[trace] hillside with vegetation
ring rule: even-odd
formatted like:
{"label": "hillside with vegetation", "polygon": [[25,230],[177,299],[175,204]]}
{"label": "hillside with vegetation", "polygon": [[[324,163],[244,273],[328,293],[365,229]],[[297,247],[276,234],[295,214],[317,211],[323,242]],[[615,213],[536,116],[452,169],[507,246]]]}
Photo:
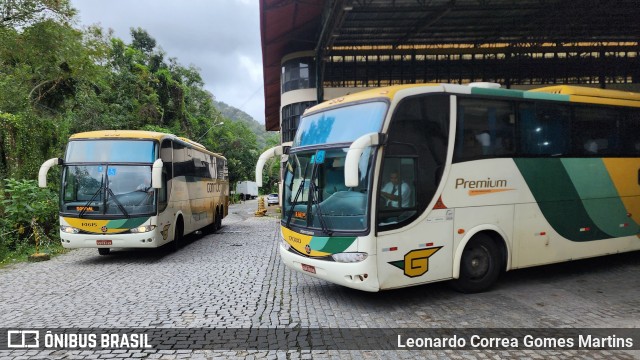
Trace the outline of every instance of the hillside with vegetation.
{"label": "hillside with vegetation", "polygon": [[[62,157],[70,134],[84,131],[108,129],[136,129],[166,132],[192,139],[217,152],[223,153],[228,159],[231,182],[253,178],[255,164],[260,153],[279,142],[278,134],[265,132],[261,125],[244,112],[215,100],[215,95],[207,91],[197,68],[182,65],[179,60],[164,52],[151,34],[140,28],[131,28],[131,39],[121,39],[96,25],[83,30],[74,27],[76,12],[68,0],[17,0],[0,2],[0,124],[0,190],[4,198],[0,208],[0,260],[32,245],[35,232],[40,230],[51,245],[59,242],[57,231],[59,173],[49,174],[49,189],[38,189],[35,180],[40,166],[47,158]],[[276,189],[278,178],[278,164],[271,163],[265,170],[265,193]]]}

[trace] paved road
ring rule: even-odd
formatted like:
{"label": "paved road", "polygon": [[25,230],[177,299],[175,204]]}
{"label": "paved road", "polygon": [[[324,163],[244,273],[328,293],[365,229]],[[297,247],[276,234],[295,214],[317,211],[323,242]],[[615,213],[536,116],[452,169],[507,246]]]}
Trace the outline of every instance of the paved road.
{"label": "paved road", "polygon": [[[192,240],[177,252],[160,249],[149,251],[122,250],[100,257],[95,249],[75,250],[46,262],[17,264],[0,270],[0,328],[101,328],[107,330],[111,328],[282,328],[297,329],[320,328],[513,328],[607,328],[640,327],[640,253],[636,253],[516,271],[504,275],[495,289],[487,293],[468,295],[456,293],[443,283],[372,294],[352,290],[289,271],[280,261],[277,252],[278,222],[274,217],[256,218],[251,215],[257,206],[255,200],[233,206],[219,233]],[[568,358],[627,359],[640,358],[639,351],[485,350],[391,351],[376,350],[291,350],[134,350],[0,350],[1,359],[41,358],[95,359],[122,358],[174,359],[179,358],[291,358],[295,359],[318,358],[460,358]],[[346,336],[332,341],[359,342]]]}

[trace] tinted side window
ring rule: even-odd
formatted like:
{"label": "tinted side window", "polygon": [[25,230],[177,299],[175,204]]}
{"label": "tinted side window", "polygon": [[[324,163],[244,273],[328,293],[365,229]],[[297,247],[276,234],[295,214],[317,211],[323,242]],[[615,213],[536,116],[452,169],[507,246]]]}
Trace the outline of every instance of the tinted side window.
{"label": "tinted side window", "polygon": [[[378,196],[381,201],[378,205],[378,225],[392,227],[413,219],[423,212],[434,197],[442,175],[446,159],[449,129],[449,95],[421,95],[404,99],[397,105],[389,128],[387,144],[385,149]],[[392,175],[398,178],[398,183],[395,188],[390,180]],[[392,192],[396,197],[388,195]],[[389,197],[396,199],[390,201]]]}
{"label": "tinted side window", "polygon": [[627,112],[622,124],[621,139],[621,155],[631,155],[635,156],[640,155],[640,109],[632,109]]}
{"label": "tinted side window", "polygon": [[168,185],[168,181],[172,179],[173,175],[173,155],[172,142],[169,140],[163,140],[161,144],[160,153],[160,157],[163,161],[162,180],[162,188],[158,190],[158,211],[161,212],[165,210],[168,204],[168,200],[171,194],[171,190]]}
{"label": "tinted side window", "polygon": [[512,102],[480,99],[459,98],[458,103],[456,146],[454,153],[454,161],[462,161],[488,157],[513,155],[515,151],[514,141],[515,115]]}
{"label": "tinted side window", "polygon": [[572,123],[572,153],[578,156],[599,156],[609,154],[613,154],[617,152],[619,143],[618,134],[619,123],[622,114],[620,110],[612,108],[594,107],[576,107],[574,110],[574,120]]}
{"label": "tinted side window", "polygon": [[520,128],[519,135],[519,141],[523,155],[564,155],[570,153],[570,109],[568,105],[563,105],[544,103],[532,104],[524,103],[519,105]]}

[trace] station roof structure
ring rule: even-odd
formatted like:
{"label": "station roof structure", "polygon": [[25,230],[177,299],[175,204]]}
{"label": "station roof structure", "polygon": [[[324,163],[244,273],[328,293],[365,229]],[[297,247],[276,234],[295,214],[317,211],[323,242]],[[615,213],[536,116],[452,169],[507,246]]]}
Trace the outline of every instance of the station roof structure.
{"label": "station roof structure", "polygon": [[260,0],[261,38],[263,58],[266,130],[279,130],[281,60],[284,55],[299,51],[313,50],[320,58],[334,54],[360,54],[369,52],[398,54],[442,47],[441,51],[454,51],[458,48],[476,48],[480,51],[491,51],[492,45],[517,48],[534,44],[546,44],[594,47],[621,44],[636,46],[640,40],[640,3],[636,0],[585,0],[575,1],[553,0]]}

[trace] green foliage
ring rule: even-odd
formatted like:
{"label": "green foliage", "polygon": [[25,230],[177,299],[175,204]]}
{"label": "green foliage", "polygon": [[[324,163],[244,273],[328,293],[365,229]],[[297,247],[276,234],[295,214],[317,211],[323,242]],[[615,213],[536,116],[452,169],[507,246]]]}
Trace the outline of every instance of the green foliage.
{"label": "green foliage", "polygon": [[13,227],[17,228],[21,226],[29,226],[32,219],[36,219],[39,224],[50,227],[56,220],[55,216],[50,216],[57,211],[57,194],[46,188],[45,189],[39,188],[36,180],[18,180],[9,178],[4,181],[4,189],[5,197],[2,201],[5,215],[8,215],[3,220],[9,222]]}
{"label": "green foliage", "polygon": [[0,262],[11,252],[24,252],[24,249],[33,247],[35,243],[34,231],[39,231],[41,245],[47,247],[53,244],[59,244],[56,225],[57,221],[57,195],[53,190],[38,188],[36,180],[20,180],[9,178],[4,180],[2,207],[3,216],[0,220],[0,231],[2,235],[0,239]]}
{"label": "green foliage", "polygon": [[0,28],[7,27],[18,27],[43,21],[47,19],[51,18],[64,22],[69,21],[75,14],[75,10],[71,8],[69,0],[5,0],[0,3]]}

